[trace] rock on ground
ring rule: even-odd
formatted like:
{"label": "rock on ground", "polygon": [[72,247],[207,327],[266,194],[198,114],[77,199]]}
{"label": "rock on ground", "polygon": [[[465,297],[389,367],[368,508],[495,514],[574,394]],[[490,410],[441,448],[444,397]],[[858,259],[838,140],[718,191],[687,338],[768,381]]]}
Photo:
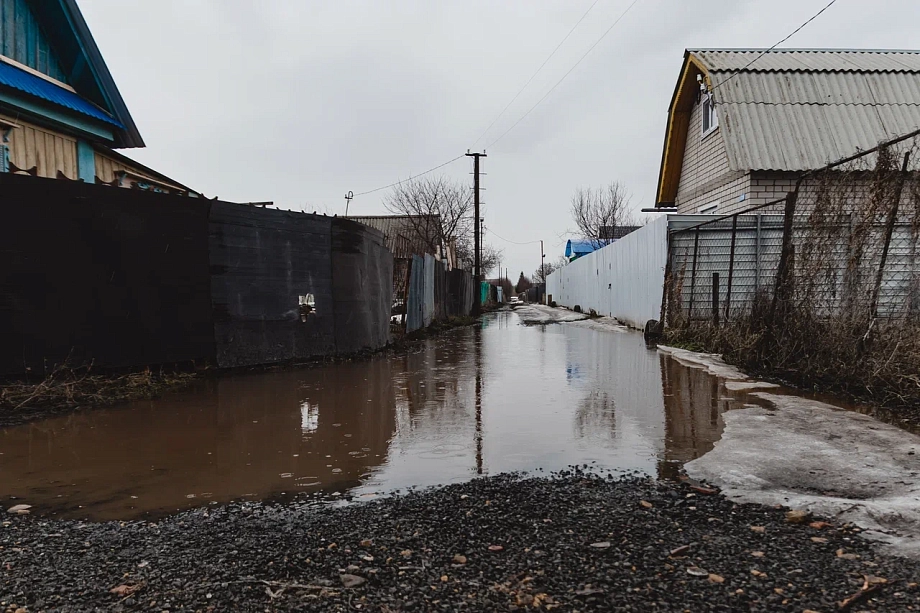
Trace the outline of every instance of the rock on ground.
{"label": "rock on ground", "polygon": [[160,521],[92,524],[70,521],[50,521],[32,516],[9,516],[0,531],[0,607],[32,611],[139,610],[162,611],[495,611],[518,610],[603,611],[836,611],[840,603],[869,586],[853,610],[920,611],[920,567],[915,563],[878,554],[848,525],[787,524],[784,509],[740,504],[689,486],[641,479],[608,480],[576,471],[546,479],[499,476],[343,508],[245,503],[186,512]]}

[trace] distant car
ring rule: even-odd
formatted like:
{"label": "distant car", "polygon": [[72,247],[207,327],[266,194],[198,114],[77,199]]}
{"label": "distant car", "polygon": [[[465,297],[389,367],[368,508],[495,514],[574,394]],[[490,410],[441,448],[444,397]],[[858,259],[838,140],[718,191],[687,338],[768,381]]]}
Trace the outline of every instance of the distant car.
{"label": "distant car", "polygon": [[520,298],[516,296],[512,296],[509,301],[509,303],[519,303],[521,302]]}

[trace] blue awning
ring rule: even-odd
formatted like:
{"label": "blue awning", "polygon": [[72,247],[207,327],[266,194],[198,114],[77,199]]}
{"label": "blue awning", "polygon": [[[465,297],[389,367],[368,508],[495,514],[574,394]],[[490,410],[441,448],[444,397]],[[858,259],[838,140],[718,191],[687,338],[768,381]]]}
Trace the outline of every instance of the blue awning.
{"label": "blue awning", "polygon": [[611,240],[592,241],[587,239],[581,240],[575,239],[571,239],[567,241],[565,252],[565,258],[579,257],[591,253],[601,247],[614,241]]}
{"label": "blue awning", "polygon": [[5,86],[89,117],[120,128],[125,128],[122,124],[97,106],[73,92],[7,63],[0,61],[0,86]]}

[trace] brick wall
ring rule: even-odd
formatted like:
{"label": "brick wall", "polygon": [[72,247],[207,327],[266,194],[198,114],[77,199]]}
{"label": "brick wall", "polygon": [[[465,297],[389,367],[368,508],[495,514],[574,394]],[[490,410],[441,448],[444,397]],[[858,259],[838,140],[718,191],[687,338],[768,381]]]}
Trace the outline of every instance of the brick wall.
{"label": "brick wall", "polygon": [[701,130],[701,107],[698,102],[693,108],[690,119],[676,202],[678,213],[698,213],[698,208],[719,201],[718,213],[729,212],[748,204],[741,198],[746,198],[750,181],[749,173],[742,171],[732,171],[729,167],[729,163],[723,139],[719,128],[703,136]]}

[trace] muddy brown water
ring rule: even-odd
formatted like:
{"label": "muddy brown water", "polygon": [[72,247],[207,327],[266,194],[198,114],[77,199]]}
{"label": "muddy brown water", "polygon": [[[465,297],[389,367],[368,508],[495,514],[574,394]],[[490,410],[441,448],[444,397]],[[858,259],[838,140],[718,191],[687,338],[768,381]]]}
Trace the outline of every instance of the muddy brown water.
{"label": "muddy brown water", "polygon": [[80,413],[0,430],[0,494],[9,504],[28,503],[40,514],[96,520],[150,517],[185,508],[242,499],[266,499],[318,492],[366,498],[409,487],[442,484],[508,471],[558,470],[576,464],[674,477],[681,464],[709,451],[722,432],[722,413],[735,402],[716,378],[645,347],[641,334],[602,330],[574,323],[525,327],[513,312],[488,315],[478,326],[458,329],[428,341],[407,355],[305,369],[226,376],[159,399]]}

